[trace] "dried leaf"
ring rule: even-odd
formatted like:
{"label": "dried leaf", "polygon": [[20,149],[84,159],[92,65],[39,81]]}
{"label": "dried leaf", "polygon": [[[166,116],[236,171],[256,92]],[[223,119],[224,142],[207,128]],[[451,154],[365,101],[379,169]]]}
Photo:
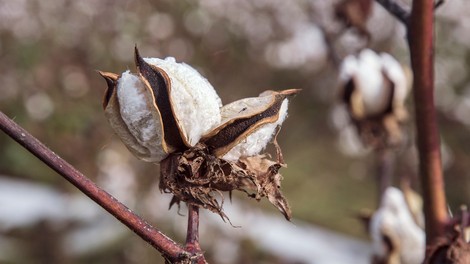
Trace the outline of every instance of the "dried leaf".
{"label": "dried leaf", "polygon": [[291,220],[291,210],[289,205],[286,199],[283,195],[280,189],[281,185],[282,175],[278,172],[282,165],[278,162],[272,161],[268,159],[263,155],[258,155],[258,156],[242,158],[238,161],[245,165],[249,171],[255,174],[257,184],[260,186],[256,199],[260,199],[262,197],[267,197],[270,202],[277,208],[281,211],[287,220]]}
{"label": "dried leaf", "polygon": [[209,153],[209,149],[203,144],[197,144],[196,146],[182,153],[177,154],[173,154],[161,162],[160,190],[164,192],[174,194],[174,201],[181,201],[208,209],[215,213],[219,214],[224,220],[228,218],[223,211],[224,196],[222,192],[237,190],[247,193],[249,196],[259,200],[263,197],[267,197],[269,201],[281,211],[288,220],[291,218],[291,212],[287,201],[282,194],[280,190],[280,183],[282,176],[277,172],[282,166],[280,163],[272,161],[261,155],[241,159],[236,162],[231,162],[216,157]]}

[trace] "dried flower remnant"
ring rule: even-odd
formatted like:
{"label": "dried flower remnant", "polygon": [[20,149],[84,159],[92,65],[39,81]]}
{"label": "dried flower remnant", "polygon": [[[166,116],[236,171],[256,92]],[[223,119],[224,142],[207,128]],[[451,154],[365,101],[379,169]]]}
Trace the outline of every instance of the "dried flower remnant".
{"label": "dried flower remnant", "polygon": [[[135,58],[138,74],[134,74],[127,71],[119,75],[112,73],[100,72],[108,84],[103,103],[106,117],[118,136],[133,154],[144,161],[160,163],[160,190],[174,195],[171,205],[181,201],[208,209],[226,218],[222,208],[224,191],[242,190],[258,200],[265,197],[283,213],[287,220],[291,218],[291,212],[288,204],[280,190],[280,182],[282,177],[278,172],[284,164],[275,137],[287,115],[288,97],[296,94],[300,90],[267,91],[254,98],[247,98],[222,106],[220,98],[208,81],[189,65],[177,62],[172,58],[161,59],[153,58],[142,58],[136,47]],[[278,152],[278,159],[274,162],[265,155],[260,153],[273,139]]]}
{"label": "dried flower remnant", "polygon": [[390,186],[384,193],[380,207],[373,215],[370,221],[369,231],[372,239],[373,257],[372,263],[395,264],[419,264],[423,262],[425,253],[425,234],[423,229],[415,222],[415,218],[410,210],[403,193],[398,189]]}
{"label": "dried flower remnant", "polygon": [[410,89],[409,80],[409,75],[404,69],[393,57],[386,53],[378,54],[368,49],[360,51],[358,56],[348,55],[341,64],[339,76],[340,98],[347,108],[353,124],[355,125],[362,140],[365,145],[375,148],[379,148],[398,145],[403,141],[402,124],[406,121],[408,114],[405,105],[405,101]]}

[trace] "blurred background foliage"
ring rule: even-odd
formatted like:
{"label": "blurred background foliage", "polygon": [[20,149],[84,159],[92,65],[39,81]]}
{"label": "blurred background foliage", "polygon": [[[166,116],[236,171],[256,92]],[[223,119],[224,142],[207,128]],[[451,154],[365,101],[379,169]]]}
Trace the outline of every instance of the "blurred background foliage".
{"label": "blurred background foliage", "polygon": [[[337,1],[309,0],[290,1],[274,0],[216,0],[170,1],[93,0],[71,1],[0,0],[0,109],[29,131],[62,157],[172,237],[182,237],[171,224],[160,219],[158,215],[167,214],[171,219],[180,218],[175,210],[152,212],[152,203],[165,197],[157,192],[158,165],[144,163],[131,156],[119,141],[104,118],[100,101],[106,86],[95,70],[119,72],[129,69],[134,72],[133,48],[136,44],[145,57],[161,57],[172,56],[197,68],[214,86],[225,104],[241,98],[255,96],[267,89],[302,88],[302,92],[290,104],[289,116],[278,138],[288,165],[282,172],[284,176],[283,189],[292,207],[293,218],[365,239],[367,234],[356,215],[363,208],[375,209],[377,203],[375,154],[360,147],[348,128],[337,129],[343,117],[335,111],[336,69],[329,56],[330,48],[339,58],[363,48],[366,42],[353,30],[347,30],[327,45],[325,34],[342,26],[333,16],[333,6]],[[446,183],[449,206],[453,210],[470,200],[470,81],[468,73],[470,62],[470,2],[463,0],[448,1],[437,13],[436,67],[436,93],[442,136]],[[125,229],[121,237],[101,250],[90,251],[73,258],[61,251],[60,237],[77,223],[70,221],[58,226],[54,221],[41,221],[26,227],[5,224],[6,215],[0,219],[0,237],[14,240],[22,253],[8,259],[11,263],[157,263],[162,259],[156,251]],[[0,135],[0,173],[4,179],[45,184],[59,195],[83,196],[73,187],[6,136]],[[371,48],[394,54],[404,65],[409,64],[404,28],[376,4],[367,26],[372,35]],[[253,241],[243,240],[238,247],[244,254],[225,263],[286,263],[259,249]],[[416,178],[416,153],[411,146],[400,149],[395,170],[396,179],[406,174]],[[258,204],[239,194],[240,199],[253,207],[261,207],[281,218],[280,214],[265,201]],[[208,249],[209,259],[222,263],[216,251]],[[22,200],[12,191],[11,207]],[[411,123],[408,129],[412,140],[414,128]],[[202,243],[210,238],[201,235]],[[0,208],[8,202],[0,200]],[[226,223],[225,229],[234,228]]]}

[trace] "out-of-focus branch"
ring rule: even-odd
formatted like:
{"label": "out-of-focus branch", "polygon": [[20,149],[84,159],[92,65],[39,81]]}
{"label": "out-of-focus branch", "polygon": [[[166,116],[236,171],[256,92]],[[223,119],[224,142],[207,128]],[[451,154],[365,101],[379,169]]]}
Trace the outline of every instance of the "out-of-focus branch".
{"label": "out-of-focus branch", "polygon": [[394,0],[376,0],[379,4],[383,6],[388,12],[394,16],[406,26],[409,24],[410,14],[410,12],[405,8]]}
{"label": "out-of-focus branch", "polygon": [[446,223],[448,218],[442,167],[441,163],[440,142],[434,99],[434,41],[433,37],[434,29],[434,0],[414,0],[411,13],[408,36],[410,51],[410,55],[414,78],[413,88],[414,96],[417,133],[417,140],[419,153],[420,169],[420,175],[423,194],[427,245],[429,245],[439,236],[444,235]]}
{"label": "out-of-focus branch", "polygon": [[107,211],[155,248],[161,252],[164,257],[173,263],[177,263],[183,259],[191,256],[192,254],[179,245],[149,224],[112,196],[100,188],[71,165],[57,155],[38,140],[0,111],[0,129],[20,144],[30,152],[88,196]]}
{"label": "out-of-focus branch", "polygon": [[377,179],[376,181],[378,185],[378,204],[380,205],[382,199],[383,193],[384,195],[386,189],[391,185],[393,177],[395,164],[395,152],[391,149],[388,148],[384,149],[377,150],[376,155],[376,162],[377,166],[376,171]]}

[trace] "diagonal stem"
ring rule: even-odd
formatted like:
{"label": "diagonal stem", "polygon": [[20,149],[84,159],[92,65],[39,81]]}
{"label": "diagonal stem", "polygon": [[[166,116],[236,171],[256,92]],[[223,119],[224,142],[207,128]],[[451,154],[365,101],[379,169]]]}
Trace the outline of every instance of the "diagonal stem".
{"label": "diagonal stem", "polygon": [[0,111],[0,129],[20,144],[30,152],[88,196],[138,235],[144,240],[160,251],[165,258],[172,262],[176,262],[185,256],[191,255],[179,245],[162,233],[153,227],[108,193],[101,189],[84,175],[52,151]]}

